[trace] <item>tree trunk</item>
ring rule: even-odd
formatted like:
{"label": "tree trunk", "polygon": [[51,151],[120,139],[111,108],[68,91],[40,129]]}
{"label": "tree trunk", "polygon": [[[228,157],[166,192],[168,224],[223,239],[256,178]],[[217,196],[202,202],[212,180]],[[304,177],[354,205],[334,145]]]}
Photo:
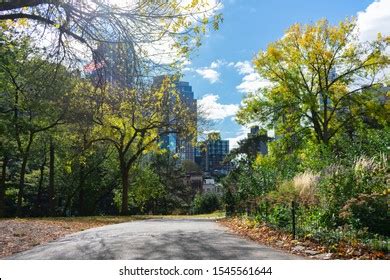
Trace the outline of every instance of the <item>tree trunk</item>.
{"label": "tree trunk", "polygon": [[19,185],[19,189],[17,201],[17,208],[16,215],[17,217],[21,217],[22,213],[22,205],[24,193],[25,176],[27,164],[28,156],[27,154],[23,155],[23,156],[20,174]]}
{"label": "tree trunk", "polygon": [[121,169],[122,189],[122,200],[121,211],[121,215],[128,215],[128,210],[129,190],[129,169],[125,167],[125,164],[121,164]]}
{"label": "tree trunk", "polygon": [[49,215],[54,215],[55,213],[55,190],[54,179],[55,173],[54,175],[55,161],[55,148],[54,143],[52,138],[50,138],[49,159],[49,179],[48,194],[49,210],[48,208]]}
{"label": "tree trunk", "polygon": [[44,151],[44,157],[43,161],[40,166],[40,176],[38,186],[37,200],[35,206],[35,211],[40,217],[42,214],[42,202],[43,186],[44,174],[44,170],[46,163],[46,148]]}
{"label": "tree trunk", "polygon": [[78,214],[79,216],[83,216],[86,214],[85,199],[85,168],[83,164],[80,164],[79,183],[79,188],[78,186],[79,191],[78,200]]}
{"label": "tree trunk", "polygon": [[24,193],[25,176],[30,150],[32,144],[34,139],[34,133],[30,131],[29,139],[27,145],[25,149],[23,149],[19,138],[18,144],[18,148],[20,153],[22,156],[22,163],[20,173],[19,185],[19,189],[17,201],[17,207],[16,214],[19,218],[22,214],[22,205]]}
{"label": "tree trunk", "polygon": [[6,156],[4,156],[2,166],[2,171],[0,179],[0,217],[4,217],[5,215],[5,200],[6,182],[6,173],[8,162],[8,157]]}

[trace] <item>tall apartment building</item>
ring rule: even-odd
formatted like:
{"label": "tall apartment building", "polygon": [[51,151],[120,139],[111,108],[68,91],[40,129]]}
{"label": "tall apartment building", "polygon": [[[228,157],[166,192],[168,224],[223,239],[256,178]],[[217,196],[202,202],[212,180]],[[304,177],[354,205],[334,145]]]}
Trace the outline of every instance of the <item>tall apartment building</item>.
{"label": "tall apartment building", "polygon": [[[161,136],[161,146],[166,149],[173,153],[178,154],[181,160],[186,160],[195,161],[195,151],[193,143],[193,139],[196,139],[196,135],[179,135],[175,133],[169,133],[171,134]],[[181,100],[188,108],[191,113],[195,116],[191,125],[196,127],[197,123],[196,113],[197,111],[197,101],[194,97],[194,93],[191,86],[188,82],[182,81],[175,81],[175,87]],[[166,76],[159,76],[154,79],[154,83],[156,86],[160,85],[163,80]]]}
{"label": "tall apartment building", "polygon": [[212,174],[224,174],[228,172],[228,168],[227,164],[224,163],[224,160],[229,151],[229,140],[224,140],[218,139],[220,140],[215,140],[208,142],[207,147],[207,167],[208,171]]}
{"label": "tall apartment building", "polygon": [[[197,126],[197,101],[194,97],[194,93],[189,83],[184,81],[179,81],[174,84],[176,84],[176,88],[182,100],[187,106],[191,112],[194,116],[194,118],[192,126]],[[196,135],[190,135],[178,137],[177,141],[178,145],[178,151],[179,155],[182,160],[186,160],[195,161],[195,149],[193,144],[193,140],[196,139]]]}
{"label": "tall apartment building", "polygon": [[204,141],[200,146],[196,148],[195,155],[195,162],[202,167],[203,170],[211,175],[223,175],[228,173],[229,169],[229,165],[223,161],[229,152],[229,140],[222,140],[218,134],[218,137],[208,137],[208,140]]}
{"label": "tall apartment building", "polygon": [[132,88],[136,86],[138,77],[136,72],[137,72],[134,62],[133,53],[119,44],[107,43],[100,43],[95,51],[96,55],[95,59],[86,65],[84,67],[84,75],[90,79],[97,86],[102,86],[105,84],[115,84],[121,87]]}

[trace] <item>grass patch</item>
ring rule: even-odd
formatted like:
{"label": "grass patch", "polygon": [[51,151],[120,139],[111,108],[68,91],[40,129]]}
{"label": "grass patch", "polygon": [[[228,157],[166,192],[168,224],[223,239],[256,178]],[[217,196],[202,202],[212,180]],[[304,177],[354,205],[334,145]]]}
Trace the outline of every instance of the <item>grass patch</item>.
{"label": "grass patch", "polygon": [[29,221],[41,221],[56,222],[79,223],[83,223],[112,224],[128,222],[140,220],[151,219],[184,219],[188,218],[203,219],[218,219],[225,218],[225,211],[217,211],[208,214],[188,215],[142,215],[120,216],[99,216],[67,217],[50,217],[28,218],[0,219],[0,221],[5,220],[16,220],[20,222]]}

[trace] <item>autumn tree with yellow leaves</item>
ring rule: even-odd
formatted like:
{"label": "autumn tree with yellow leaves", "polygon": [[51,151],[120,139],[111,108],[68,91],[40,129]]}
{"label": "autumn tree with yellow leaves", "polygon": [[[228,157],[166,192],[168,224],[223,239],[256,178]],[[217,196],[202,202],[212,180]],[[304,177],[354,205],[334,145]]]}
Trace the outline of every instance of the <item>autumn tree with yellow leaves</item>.
{"label": "autumn tree with yellow leaves", "polygon": [[160,152],[160,141],[161,137],[170,133],[174,133],[186,135],[196,135],[196,129],[194,121],[196,112],[191,111],[180,96],[176,90],[173,78],[166,77],[161,84],[154,84],[136,89],[129,89],[117,87],[111,85],[101,90],[98,96],[97,109],[94,118],[94,126],[91,137],[91,142],[103,141],[109,143],[115,148],[121,176],[122,188],[122,195],[121,214],[126,215],[128,211],[129,188],[131,184],[129,174],[130,170],[143,155],[152,152]]}
{"label": "autumn tree with yellow leaves", "polygon": [[311,25],[304,25],[296,24],[290,27],[281,39],[269,45],[265,51],[261,51],[254,59],[254,64],[257,71],[262,77],[270,82],[270,86],[248,95],[242,107],[237,116],[239,121],[244,124],[257,121],[271,128],[276,128],[276,135],[281,135],[290,140],[300,135],[311,134],[316,139],[317,143],[328,145],[332,138],[346,127],[361,121],[363,117],[370,117],[380,124],[384,124],[389,118],[386,93],[383,89],[383,85],[388,81],[385,70],[390,66],[390,59],[385,50],[390,44],[390,38],[383,37],[379,34],[376,40],[369,42],[360,42],[355,20],[347,20],[334,26],[325,20],[321,20]]}

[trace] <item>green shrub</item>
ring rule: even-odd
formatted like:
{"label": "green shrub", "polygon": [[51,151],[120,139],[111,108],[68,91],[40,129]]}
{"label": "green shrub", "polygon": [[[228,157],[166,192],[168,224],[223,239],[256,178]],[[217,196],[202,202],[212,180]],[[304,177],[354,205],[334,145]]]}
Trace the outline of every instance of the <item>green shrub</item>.
{"label": "green shrub", "polygon": [[311,170],[317,172],[322,170],[331,164],[335,160],[335,156],[331,150],[331,147],[311,141],[308,141],[305,145],[304,149],[298,151],[300,161],[300,165],[302,169],[306,171]]}
{"label": "green shrub", "polygon": [[361,194],[356,197],[349,200],[347,202],[340,212],[340,216],[345,222],[349,224],[356,229],[367,228],[370,232],[382,234],[390,237],[390,215],[388,203],[390,198],[390,194],[384,193],[386,194]]}
{"label": "green shrub", "polygon": [[200,194],[198,193],[194,198],[192,205],[192,212],[195,214],[206,214],[211,213],[219,209],[220,207],[220,201],[219,197],[215,194],[214,193],[210,193]]}
{"label": "green shrub", "polygon": [[345,134],[341,134],[335,137],[333,145],[333,154],[339,158],[346,162],[352,163],[356,158],[363,155],[367,157],[374,157],[381,153],[388,153],[388,151],[390,140],[390,126],[386,126],[381,129],[370,129],[366,127],[362,127],[358,129],[354,132],[354,137],[352,138]]}
{"label": "green shrub", "polygon": [[319,190],[321,205],[322,208],[326,210],[324,218],[327,222],[328,227],[333,227],[342,225],[344,221],[339,216],[341,210],[347,203],[349,201],[363,194],[369,195],[375,193],[382,193],[386,188],[386,179],[388,175],[387,166],[387,159],[382,155],[379,157],[370,158],[364,157],[360,157],[354,161],[351,166],[345,166],[338,164],[334,164],[322,171],[319,184]]}
{"label": "green shrub", "polygon": [[[296,226],[297,234],[336,246],[339,242],[362,243],[372,247],[384,248],[385,241],[380,241],[389,236],[390,226],[388,185],[390,180],[388,157],[384,156],[389,152],[390,128],[369,129],[362,125],[352,132],[345,131],[332,138],[328,145],[322,145],[308,138],[293,149],[289,149],[285,144],[290,144],[281,138],[269,143],[269,155],[258,156],[254,162],[244,162],[232,174],[236,175],[227,185],[232,191],[238,213],[252,203],[256,203],[255,221],[264,222],[284,230],[291,230],[292,217],[291,210],[291,202],[295,201],[298,205],[296,212],[297,221]],[[245,211],[248,215],[252,212]]]}
{"label": "green shrub", "polygon": [[228,216],[232,216],[235,212],[235,199],[230,188],[227,188],[226,192],[224,194],[223,201],[225,205],[225,209],[227,217]]}
{"label": "green shrub", "polygon": [[276,190],[271,192],[267,194],[265,198],[265,202],[260,204],[259,211],[258,215],[264,218],[266,222],[272,225],[282,229],[286,229],[290,225],[292,220],[291,211],[291,202],[297,200],[299,193],[294,187],[292,181],[286,181],[277,186]]}
{"label": "green shrub", "polygon": [[282,204],[277,204],[271,208],[267,218],[268,223],[278,227],[278,228],[287,229],[291,223],[292,219],[291,213],[291,209],[289,206]]}
{"label": "green shrub", "polygon": [[340,210],[343,206],[347,200],[354,196],[352,191],[354,183],[353,180],[353,174],[350,168],[349,169],[337,164],[333,164],[323,171],[320,180],[319,184],[320,206],[322,208],[326,211],[324,214],[323,219],[327,227],[333,228],[338,226],[342,224],[338,215]]}
{"label": "green shrub", "polygon": [[302,207],[298,207],[297,214],[297,229],[300,235],[313,237],[319,232],[326,230],[326,224],[324,220],[324,215],[327,211],[319,207],[306,207],[300,206]]}

